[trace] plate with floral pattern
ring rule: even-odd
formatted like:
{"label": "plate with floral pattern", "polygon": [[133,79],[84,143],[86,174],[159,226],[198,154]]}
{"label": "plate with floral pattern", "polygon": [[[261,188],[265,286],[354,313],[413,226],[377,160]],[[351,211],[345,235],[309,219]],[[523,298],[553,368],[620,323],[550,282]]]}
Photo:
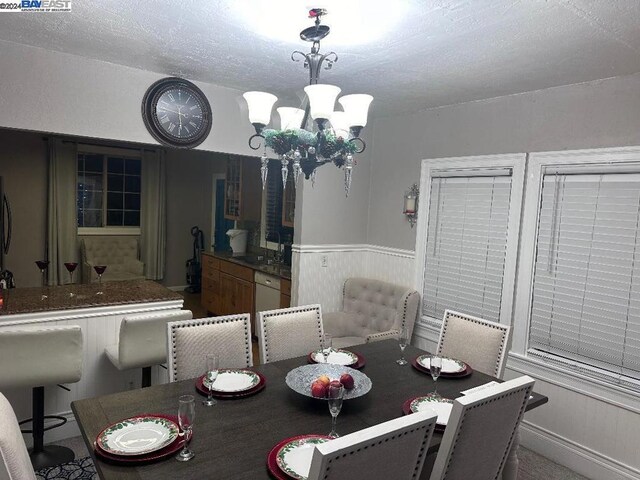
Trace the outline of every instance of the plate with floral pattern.
{"label": "plate with floral pattern", "polygon": [[171,443],[178,437],[179,429],[175,422],[163,417],[147,415],[128,418],[105,428],[98,436],[96,441],[99,447],[105,452],[116,455],[127,456],[142,455],[162,449]]}
{"label": "plate with floral pattern", "polygon": [[443,428],[447,425],[453,406],[453,400],[442,397],[437,394],[433,393],[423,396],[414,397],[406,401],[403,406],[403,410],[405,414],[408,414],[427,410],[431,410],[437,413],[438,417],[436,421],[437,426]]}
{"label": "plate with floral pattern", "polygon": [[[442,357],[442,363],[441,374],[450,374],[454,375],[463,373],[467,369],[467,364],[459,360],[451,358]],[[416,359],[418,364],[427,370],[430,370],[430,363],[431,355],[421,355]]]}
{"label": "plate with floral pattern", "polygon": [[[227,393],[243,392],[252,389],[260,383],[260,378],[254,371],[243,369],[220,369],[217,377],[213,383],[212,391]],[[203,385],[205,388],[209,388],[210,380],[205,376],[203,380]]]}
{"label": "plate with floral pattern", "polygon": [[304,435],[293,438],[281,445],[276,454],[276,461],[279,468],[285,473],[291,477],[298,480],[307,480],[311,463],[314,447],[330,440],[329,436],[323,435]]}
{"label": "plate with floral pattern", "polygon": [[324,363],[341,365],[346,366],[352,366],[358,362],[358,355],[347,350],[339,349],[329,348],[323,350],[319,349],[311,353],[311,360],[317,363]]}

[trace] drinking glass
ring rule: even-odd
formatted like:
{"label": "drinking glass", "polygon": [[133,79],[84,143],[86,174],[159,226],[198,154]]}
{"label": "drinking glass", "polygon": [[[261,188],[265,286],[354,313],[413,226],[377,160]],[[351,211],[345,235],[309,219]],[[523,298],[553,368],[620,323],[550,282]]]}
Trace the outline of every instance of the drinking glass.
{"label": "drinking glass", "polygon": [[187,461],[195,456],[194,452],[189,449],[188,445],[191,438],[192,428],[195,417],[195,400],[193,395],[184,395],[179,397],[178,422],[184,436],[184,441],[183,448],[176,456],[177,461]]}
{"label": "drinking glass", "polygon": [[[74,262],[65,262],[64,265],[70,275],[70,282],[73,286],[73,274],[78,265],[78,263]],[[72,290],[71,290],[69,294],[70,297],[76,296],[75,295]],[[69,287],[72,288],[74,287]]]}
{"label": "drinking glass", "polygon": [[101,295],[105,292],[102,291],[101,278],[107,267],[106,265],[96,265],[93,267],[98,277],[99,281],[99,285],[97,295]]}
{"label": "drinking glass", "polygon": [[434,381],[434,395],[438,397],[437,390],[437,380],[440,375],[442,366],[442,358],[435,355],[430,358],[430,371],[432,378]]}
{"label": "drinking glass", "polygon": [[331,432],[329,433],[329,437],[334,438],[338,438],[339,434],[337,433],[336,428],[337,417],[341,410],[344,394],[344,387],[341,385],[331,385],[331,383],[327,389],[327,393],[328,405],[330,413],[332,417],[332,423]]}
{"label": "drinking glass", "polygon": [[396,359],[396,363],[400,365],[405,365],[408,363],[404,357],[404,351],[408,343],[408,332],[406,326],[403,326],[400,333],[399,338],[399,344],[401,351],[401,358],[397,360]]}
{"label": "drinking glass", "polygon": [[324,363],[328,363],[328,358],[331,352],[332,346],[332,335],[328,334],[324,334],[322,338],[322,342],[321,346]]}
{"label": "drinking glass", "polygon": [[212,397],[213,384],[217,378],[219,371],[219,356],[216,354],[206,354],[205,357],[205,378],[208,383],[208,395],[206,399],[202,401],[203,405],[208,406],[212,406],[216,404],[216,400]]}
{"label": "drinking glass", "polygon": [[[46,273],[50,262],[47,260],[39,260],[35,262],[37,266],[40,270],[42,278],[42,285],[43,289],[44,289],[48,286],[47,283],[47,278]],[[44,293],[46,290],[44,290],[41,298],[43,300],[48,299],[48,294]]]}

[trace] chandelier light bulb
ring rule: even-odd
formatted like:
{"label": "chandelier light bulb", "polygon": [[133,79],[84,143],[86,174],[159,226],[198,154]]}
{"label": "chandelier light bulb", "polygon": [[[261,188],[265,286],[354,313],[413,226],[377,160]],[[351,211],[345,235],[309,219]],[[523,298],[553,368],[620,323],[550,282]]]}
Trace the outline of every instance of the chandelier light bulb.
{"label": "chandelier light bulb", "polygon": [[366,127],[369,107],[373,99],[372,95],[364,94],[352,94],[350,95],[345,95],[338,99],[338,101],[342,106],[347,117],[349,127]]}
{"label": "chandelier light bulb", "polygon": [[334,111],[331,115],[329,119],[335,134],[337,137],[341,137],[346,140],[349,136],[349,128],[350,126],[346,112],[340,111]]}
{"label": "chandelier light bulb", "polygon": [[309,99],[310,113],[314,120],[328,120],[334,111],[335,101],[341,90],[339,87],[326,84],[314,84],[305,87],[304,90]]}
{"label": "chandelier light bulb", "polygon": [[304,110],[298,108],[290,107],[279,107],[276,109],[281,119],[280,126],[281,130],[287,130],[292,129],[301,128],[302,121],[304,117]]}
{"label": "chandelier light bulb", "polygon": [[251,91],[243,94],[248,106],[249,114],[249,121],[253,124],[267,125],[270,121],[272,107],[277,100],[276,96],[267,92]]}

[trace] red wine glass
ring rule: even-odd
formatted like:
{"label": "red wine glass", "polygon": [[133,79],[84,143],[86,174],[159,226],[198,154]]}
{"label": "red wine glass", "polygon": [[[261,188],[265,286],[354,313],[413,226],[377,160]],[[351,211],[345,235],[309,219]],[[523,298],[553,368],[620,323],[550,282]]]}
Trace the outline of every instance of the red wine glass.
{"label": "red wine glass", "polygon": [[[73,284],[73,274],[79,263],[75,262],[65,262],[64,265],[70,275],[70,283]],[[71,290],[69,296],[73,298],[74,294]]]}
{"label": "red wine glass", "polygon": [[[47,260],[39,260],[35,262],[37,266],[40,270],[42,278],[42,286],[43,288],[47,287],[47,279],[46,272],[48,268],[48,266],[50,262]],[[49,297],[44,293],[43,292],[41,299],[43,300]]]}
{"label": "red wine glass", "polygon": [[99,286],[98,290],[97,295],[101,295],[105,292],[102,291],[101,278],[107,267],[106,265],[95,265],[93,268],[98,276],[99,282]]}

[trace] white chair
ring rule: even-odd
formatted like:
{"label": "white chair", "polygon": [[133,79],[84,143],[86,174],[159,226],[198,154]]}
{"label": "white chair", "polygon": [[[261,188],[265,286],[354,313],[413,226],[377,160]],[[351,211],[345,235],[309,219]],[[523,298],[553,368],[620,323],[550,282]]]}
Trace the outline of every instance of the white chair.
{"label": "white chair", "polygon": [[27,449],[21,435],[20,428],[14,412],[8,400],[0,392],[0,457],[3,461],[0,464],[0,479],[18,480],[37,480],[31,463]]}
{"label": "white chair", "polygon": [[108,345],[105,349],[105,354],[117,369],[121,371],[136,368],[142,368],[142,388],[151,386],[151,366],[167,363],[167,322],[192,319],[192,312],[188,310],[178,310],[130,315],[123,318],[120,322],[118,343],[114,345]]}
{"label": "white chair", "polygon": [[535,381],[527,375],[456,399],[431,473],[430,480],[454,480],[463,479],[486,480],[500,479]]}
{"label": "white chair", "polygon": [[[72,449],[60,446],[44,446],[44,431],[64,425],[67,421],[66,417],[54,415],[45,415],[44,386],[78,382],[82,377],[83,357],[83,342],[82,331],[79,326],[24,326],[0,331],[0,389],[27,387],[32,388],[32,402],[33,418],[19,423],[32,422],[32,429],[24,432],[33,434],[33,447],[30,451],[31,462],[35,469],[39,469],[71,461],[75,458]],[[58,423],[44,427],[44,419],[58,419]]]}
{"label": "white chair", "polygon": [[217,353],[220,358],[220,368],[244,368],[253,366],[252,356],[250,314],[244,314],[225,316],[204,318],[184,321],[171,322],[167,325],[168,331],[169,377],[171,382],[194,378],[205,373],[204,354]]}
{"label": "white chair", "polygon": [[459,359],[471,365],[473,369],[501,379],[504,371],[506,354],[508,353],[510,334],[510,326],[500,324],[446,309],[443,320],[437,351],[437,355]]}
{"label": "white chair", "polygon": [[438,415],[431,411],[425,411],[394,419],[338,438],[314,447],[308,480],[364,480],[377,479],[414,480],[420,476]]}
{"label": "white chair", "polygon": [[321,348],[324,334],[320,304],[316,304],[261,312],[258,315],[258,329],[260,345],[260,353],[261,363],[265,364],[271,362],[308,354],[310,352]]}

